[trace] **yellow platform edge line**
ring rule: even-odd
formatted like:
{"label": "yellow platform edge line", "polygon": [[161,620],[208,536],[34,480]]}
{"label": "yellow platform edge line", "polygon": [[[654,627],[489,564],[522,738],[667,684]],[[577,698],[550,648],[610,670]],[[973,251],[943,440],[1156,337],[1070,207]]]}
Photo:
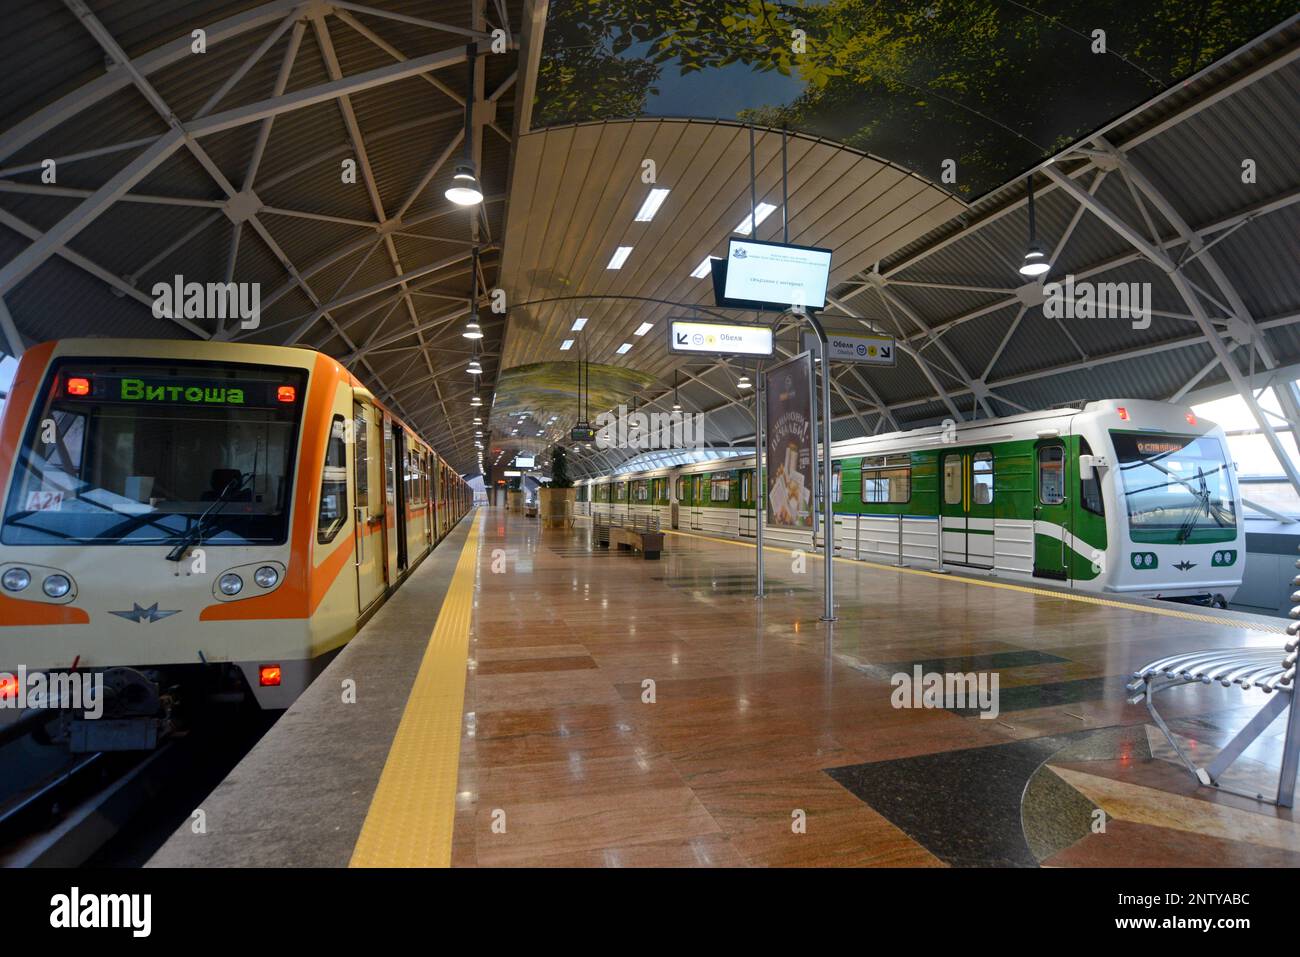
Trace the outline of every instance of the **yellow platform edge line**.
{"label": "yellow platform edge line", "polygon": [[[1174,609],[1156,608],[1093,595],[1077,594],[1029,586],[1008,582],[999,582],[973,577],[937,573],[923,569],[906,568],[836,555],[834,561],[886,571],[921,576],[948,582],[955,582],[982,587],[1009,590],[1081,603],[1120,608],[1151,614],[1274,634],[1287,634],[1285,626],[1273,626],[1261,622],[1239,621]],[[667,534],[753,548],[757,547],[755,543],[675,530],[664,530]],[[796,550],[778,546],[764,544],[764,550],[793,555]],[[805,554],[818,559],[824,558],[821,552],[809,550]]]}
{"label": "yellow platform edge line", "polygon": [[470,625],[480,524],[476,521],[468,534],[432,632],[350,860],[349,867],[450,867]]}

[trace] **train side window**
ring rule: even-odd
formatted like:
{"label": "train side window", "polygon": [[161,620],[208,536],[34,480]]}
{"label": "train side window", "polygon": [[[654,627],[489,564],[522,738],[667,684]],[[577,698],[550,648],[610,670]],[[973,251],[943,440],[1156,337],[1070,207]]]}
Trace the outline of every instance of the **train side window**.
{"label": "train side window", "polygon": [[943,469],[944,503],[948,505],[960,504],[963,498],[962,479],[962,456],[955,454],[944,455]]}
{"label": "train side window", "polygon": [[742,502],[750,502],[752,495],[753,472],[746,470],[741,473],[741,496]]}
{"label": "train side window", "polygon": [[[1083,509],[1098,515],[1104,515],[1104,502],[1099,479],[1095,470],[1092,479],[1080,479],[1080,499]],[[1092,450],[1086,439],[1080,439],[1080,455],[1093,455]]]}
{"label": "train side window", "polygon": [[323,468],[318,516],[318,542],[324,544],[332,542],[347,521],[347,469],[346,426],[342,416],[336,414],[332,419]]}
{"label": "train side window", "polygon": [[[861,484],[860,495],[863,503],[876,504],[905,504],[911,500],[911,477],[910,454],[895,454],[884,456],[872,456],[861,459]],[[945,489],[947,475],[945,470]],[[958,468],[958,480],[961,473]]]}
{"label": "train side window", "polygon": [[354,406],[354,417],[353,428],[355,439],[355,504],[359,507],[368,507],[368,428],[365,407],[359,403]]}
{"label": "train side window", "polygon": [[973,457],[972,469],[973,491],[973,505],[987,505],[992,503],[994,498],[994,473],[993,456],[991,452],[977,452]]}
{"label": "train side window", "polygon": [[1043,505],[1060,505],[1065,501],[1064,486],[1064,447],[1059,445],[1051,445],[1038,448],[1038,469],[1039,503]]}
{"label": "train side window", "polygon": [[727,502],[730,497],[730,480],[727,473],[716,473],[711,477],[710,496],[710,500],[714,502]]}

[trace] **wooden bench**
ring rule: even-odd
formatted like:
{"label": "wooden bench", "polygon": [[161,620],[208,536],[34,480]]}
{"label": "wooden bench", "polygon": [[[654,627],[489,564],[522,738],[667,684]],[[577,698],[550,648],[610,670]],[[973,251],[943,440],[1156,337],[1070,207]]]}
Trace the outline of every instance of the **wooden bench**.
{"label": "wooden bench", "polygon": [[[1283,649],[1242,648],[1187,652],[1154,661],[1137,670],[1127,688],[1132,704],[1144,700],[1151,716],[1183,763],[1201,784],[1282,807],[1292,807],[1300,752],[1300,714],[1295,706],[1296,651],[1300,641],[1300,621],[1294,621],[1287,627],[1288,639]],[[1214,684],[1246,690],[1258,689],[1270,696],[1263,707],[1207,765],[1199,767],[1187,756],[1156,709],[1154,696],[1163,690],[1191,683]],[[1278,787],[1275,799],[1226,787],[1219,782],[1222,775],[1283,711],[1288,712]],[[1300,619],[1300,603],[1289,612],[1292,619]],[[1300,590],[1292,594],[1292,601],[1300,602]],[[1300,574],[1293,581],[1293,586],[1300,587]]]}
{"label": "wooden bench", "polygon": [[609,543],[621,549],[632,549],[642,552],[644,558],[648,560],[659,560],[663,545],[663,533],[658,531],[638,530],[633,528],[618,526],[612,526],[609,530]]}

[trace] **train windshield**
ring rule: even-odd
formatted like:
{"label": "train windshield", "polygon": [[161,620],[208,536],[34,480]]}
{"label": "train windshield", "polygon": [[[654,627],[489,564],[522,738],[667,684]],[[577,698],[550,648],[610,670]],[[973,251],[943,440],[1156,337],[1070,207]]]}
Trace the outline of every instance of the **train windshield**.
{"label": "train windshield", "polygon": [[1112,432],[1128,511],[1131,536],[1134,541],[1153,543],[1178,543],[1228,540],[1235,537],[1236,525],[1235,501],[1227,464],[1220,441],[1210,436],[1146,433]]}
{"label": "train windshield", "polygon": [[18,454],[0,540],[7,545],[172,544],[185,541],[219,545],[272,544],[286,541],[293,465],[307,377],[305,370],[204,362],[70,359],[59,362],[46,381],[44,395]]}

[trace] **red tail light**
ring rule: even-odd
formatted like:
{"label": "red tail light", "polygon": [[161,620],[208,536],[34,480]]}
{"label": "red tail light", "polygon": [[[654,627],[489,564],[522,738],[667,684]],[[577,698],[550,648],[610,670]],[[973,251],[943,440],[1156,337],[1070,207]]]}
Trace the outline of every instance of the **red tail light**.
{"label": "red tail light", "polygon": [[10,674],[0,675],[0,699],[5,699],[16,696],[19,689],[19,680],[17,676]]}
{"label": "red tail light", "polygon": [[1197,422],[1196,418],[1194,414],[1190,412],[1186,414],[1186,421],[1190,424],[1188,425],[1196,426]]}
{"label": "red tail light", "polygon": [[1117,410],[1119,416],[1121,420],[1125,421],[1129,421],[1129,415],[1125,407],[1119,407]]}
{"label": "red tail light", "polygon": [[66,394],[74,396],[85,396],[90,394],[90,384],[88,379],[83,377],[72,377],[67,380],[66,389]]}
{"label": "red tail light", "polygon": [[278,387],[277,394],[278,401],[284,403],[293,403],[296,399],[296,387],[288,385],[283,385]]}
{"label": "red tail light", "polygon": [[280,686],[282,676],[281,667],[278,665],[264,665],[259,667],[259,684],[263,687],[273,687]]}

